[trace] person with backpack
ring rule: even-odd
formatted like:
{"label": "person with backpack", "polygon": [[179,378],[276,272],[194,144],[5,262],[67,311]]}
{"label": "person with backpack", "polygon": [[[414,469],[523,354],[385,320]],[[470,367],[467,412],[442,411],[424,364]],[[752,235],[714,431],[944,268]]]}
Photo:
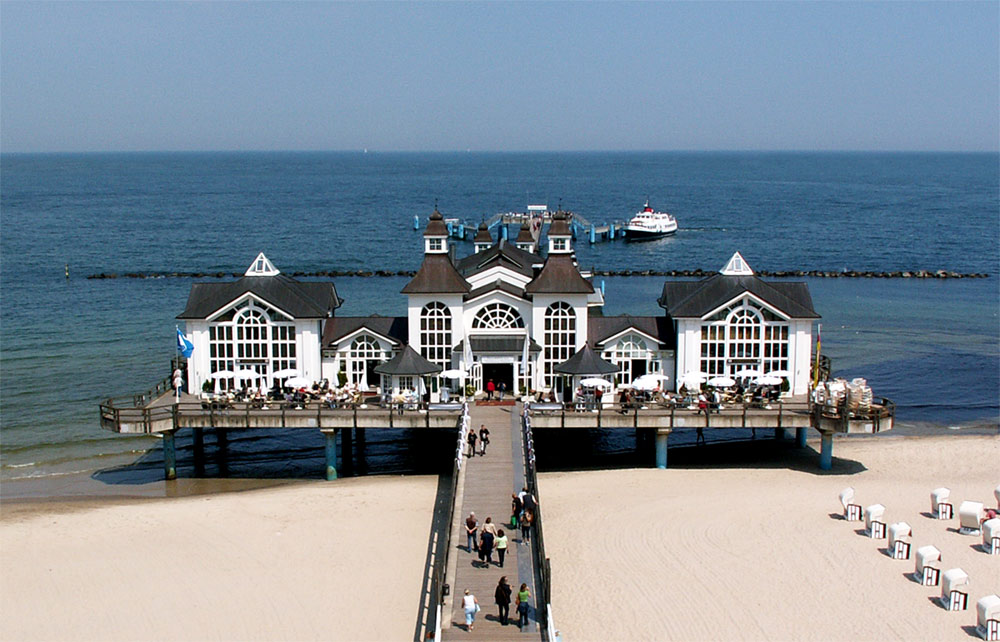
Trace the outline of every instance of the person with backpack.
{"label": "person with backpack", "polygon": [[516,599],[516,611],[518,615],[518,626],[521,630],[528,625],[528,616],[530,608],[528,601],[530,598],[530,592],[526,584],[522,583]]}

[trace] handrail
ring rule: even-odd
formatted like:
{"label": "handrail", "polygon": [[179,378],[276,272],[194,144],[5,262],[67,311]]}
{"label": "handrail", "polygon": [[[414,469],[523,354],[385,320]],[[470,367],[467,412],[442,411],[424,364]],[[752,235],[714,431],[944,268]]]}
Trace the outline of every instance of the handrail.
{"label": "handrail", "polygon": [[452,554],[451,538],[452,526],[454,522],[457,503],[457,491],[459,476],[463,462],[463,455],[466,436],[471,424],[468,404],[463,402],[461,420],[452,472],[448,516],[445,523],[444,547],[445,555],[435,557],[432,574],[432,582],[431,591],[432,603],[435,607],[434,616],[434,640],[438,642],[441,638],[442,620],[443,616],[442,609],[446,596],[445,589],[445,581],[449,559]]}
{"label": "handrail", "polygon": [[541,505],[537,482],[536,460],[533,448],[533,437],[528,410],[526,406],[522,413],[522,435],[524,446],[525,468],[525,477],[528,490],[535,497],[534,526],[534,544],[533,549],[536,563],[539,573],[540,585],[536,602],[536,611],[542,609],[542,617],[536,618],[542,627],[544,636],[548,639],[554,639],[554,625],[550,616],[549,606],[551,602],[551,563],[545,551]]}

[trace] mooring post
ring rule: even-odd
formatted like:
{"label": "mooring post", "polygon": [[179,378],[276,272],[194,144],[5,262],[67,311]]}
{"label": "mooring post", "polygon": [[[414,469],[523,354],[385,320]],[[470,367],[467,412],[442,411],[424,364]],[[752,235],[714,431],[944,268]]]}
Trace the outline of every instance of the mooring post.
{"label": "mooring post", "polygon": [[336,467],[337,461],[336,429],[324,429],[322,431],[326,438],[325,448],[326,462],[326,477],[329,482],[337,479],[337,471]]}
{"label": "mooring post", "polygon": [[657,469],[667,469],[667,451],[669,431],[657,431],[655,440],[656,462]]}
{"label": "mooring post", "polygon": [[169,430],[162,433],[163,445],[163,452],[165,479],[170,480],[176,479],[176,459],[175,436],[175,430]]}
{"label": "mooring post", "polygon": [[821,438],[820,468],[823,470],[830,470],[832,466],[833,438],[833,432],[823,432]]}
{"label": "mooring post", "polygon": [[802,427],[798,427],[796,430],[796,441],[797,447],[801,448],[805,448],[806,446],[807,435],[806,428]]}

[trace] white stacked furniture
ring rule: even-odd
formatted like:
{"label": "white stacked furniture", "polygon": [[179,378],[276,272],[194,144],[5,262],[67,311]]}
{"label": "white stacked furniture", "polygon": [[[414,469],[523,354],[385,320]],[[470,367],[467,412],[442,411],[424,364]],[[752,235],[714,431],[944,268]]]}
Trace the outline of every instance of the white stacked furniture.
{"label": "white stacked furniture", "polygon": [[849,487],[840,492],[839,498],[844,510],[844,516],[847,521],[859,521],[862,516],[862,508],[860,505],[853,503],[854,497],[854,491],[853,487]]}
{"label": "white stacked furniture", "polygon": [[935,489],[931,493],[931,500],[932,514],[938,519],[947,520],[953,518],[953,506],[950,502],[950,489],[944,487]]}
{"label": "white stacked furniture", "polygon": [[1000,641],[1000,596],[995,594],[985,596],[977,602],[977,626],[976,630],[980,637],[988,641]]}
{"label": "white stacked furniture", "polygon": [[906,522],[897,522],[889,526],[889,545],[888,549],[890,554],[893,559],[906,560],[910,558],[911,540],[912,533],[911,528]]}
{"label": "white stacked furniture", "polygon": [[885,506],[878,504],[874,504],[866,508],[864,512],[866,530],[870,538],[875,539],[883,539],[886,535],[886,525],[884,519]]}
{"label": "white stacked furniture", "polygon": [[983,503],[966,500],[961,503],[959,510],[960,527],[959,532],[966,535],[980,535],[981,523],[985,515]]}
{"label": "white stacked furniture", "polygon": [[953,568],[943,573],[941,582],[942,590],[940,601],[945,608],[950,611],[967,610],[969,587],[969,576],[960,568]]}
{"label": "white stacked furniture", "polygon": [[982,525],[982,547],[989,555],[1000,555],[1000,517],[996,517],[985,521]]}
{"label": "white stacked furniture", "polygon": [[916,551],[916,555],[914,579],[919,583],[925,586],[934,586],[938,585],[940,577],[941,559],[941,554],[939,550],[932,545],[927,545],[920,548]]}

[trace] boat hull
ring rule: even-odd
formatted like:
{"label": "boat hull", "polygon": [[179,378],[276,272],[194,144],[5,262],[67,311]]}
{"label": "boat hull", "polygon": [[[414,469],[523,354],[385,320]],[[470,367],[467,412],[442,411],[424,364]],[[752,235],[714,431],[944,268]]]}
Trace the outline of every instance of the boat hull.
{"label": "boat hull", "polygon": [[676,233],[676,229],[665,231],[635,230],[626,228],[623,230],[625,241],[628,242],[636,242],[653,240],[673,235]]}

